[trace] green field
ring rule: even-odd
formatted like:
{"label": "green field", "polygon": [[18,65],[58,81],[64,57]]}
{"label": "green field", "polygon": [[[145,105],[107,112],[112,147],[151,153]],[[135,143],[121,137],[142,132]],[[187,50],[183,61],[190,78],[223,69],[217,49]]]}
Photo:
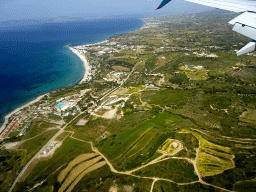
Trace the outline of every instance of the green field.
{"label": "green field", "polygon": [[142,93],[142,99],[143,101],[148,103],[149,104],[157,104],[161,106],[161,107],[170,106],[177,108],[179,108],[183,106],[187,103],[188,97],[190,95],[190,91],[185,90],[168,88],[169,89],[165,89],[157,91],[146,91]]}
{"label": "green field", "polygon": [[255,179],[251,180],[241,181],[234,184],[234,190],[237,191],[242,192],[246,191],[247,192],[251,192],[255,191],[256,187],[256,180]]}
{"label": "green field", "polygon": [[28,161],[42,148],[45,144],[58,130],[54,129],[55,130],[50,130],[46,132],[39,136],[32,139],[28,140],[23,143],[22,144],[20,148],[24,151],[23,152],[24,156],[21,163],[22,166],[25,166]]}
{"label": "green field", "polygon": [[171,160],[167,160],[151,165],[150,165],[142,169],[135,172],[133,173],[136,175],[151,177],[156,177],[160,178],[169,179],[175,182],[182,183],[197,181],[198,179],[194,172],[194,168],[192,164],[185,160],[169,159]]}
{"label": "green field", "polygon": [[228,169],[234,168],[235,166],[233,159],[236,157],[231,153],[231,152],[230,148],[217,145],[206,140],[200,135],[197,133],[187,130],[182,130],[182,131],[190,133],[194,135],[199,141],[199,146],[200,144],[199,150],[199,154],[197,162],[198,169],[202,177],[203,176],[207,176],[219,174]]}
{"label": "green field", "polygon": [[60,141],[61,141],[67,137],[70,133],[68,132],[64,132],[60,134],[55,140]]}
{"label": "green field", "polygon": [[247,122],[252,124],[256,124],[256,109],[247,109],[247,111],[243,113],[245,114],[241,116],[240,119],[242,121]]}
{"label": "green field", "polygon": [[[152,180],[146,179],[137,178],[132,176],[124,175],[120,174],[116,174],[112,172],[111,171],[107,165],[106,165],[96,170],[85,175],[74,188],[73,191],[82,192],[82,191],[89,192],[102,192],[113,191],[109,189],[113,186],[117,186],[116,187],[118,190],[123,192],[127,191],[139,191],[143,192],[150,191]],[[128,190],[131,189],[133,190]]]}
{"label": "green field", "polygon": [[211,186],[200,184],[202,183],[198,183],[186,185],[177,185],[177,184],[165,181],[157,181],[154,186],[154,188],[153,192],[165,191],[178,192],[204,192],[211,191],[218,192],[222,192],[222,191],[218,189]]}
{"label": "green field", "polygon": [[[67,138],[62,144],[54,153],[52,157],[46,161],[40,161],[29,174],[26,180],[29,184],[34,184],[32,183],[42,181],[45,179],[51,174],[55,172],[59,167],[65,168],[68,164],[71,161],[79,155],[84,153],[88,153],[92,152],[89,144],[84,143],[71,138]],[[56,176],[57,178],[57,173]]]}
{"label": "green field", "polygon": [[139,124],[134,128],[123,132],[121,133],[116,137],[109,138],[105,141],[100,149],[101,152],[111,161],[123,156],[127,156],[128,157],[139,152],[139,151],[143,149],[154,136],[156,134],[156,130],[159,129],[165,130],[171,127],[175,124],[180,122],[182,119],[181,117],[167,113],[160,113],[159,115],[149,120],[147,120]]}

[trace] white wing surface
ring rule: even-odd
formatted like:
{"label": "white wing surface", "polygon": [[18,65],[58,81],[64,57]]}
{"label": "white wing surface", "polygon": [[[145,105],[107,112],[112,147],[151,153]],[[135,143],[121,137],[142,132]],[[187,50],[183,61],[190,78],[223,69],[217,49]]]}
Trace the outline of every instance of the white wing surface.
{"label": "white wing surface", "polygon": [[[239,33],[252,39],[252,42],[248,43],[247,45],[237,52],[237,56],[242,55],[256,50],[256,1],[230,0],[186,0],[186,1],[195,3],[220,9],[222,9],[235,12],[242,13],[242,14],[230,21],[229,24],[230,24],[234,25],[233,30]],[[170,1],[164,0],[162,2],[166,1],[166,4]]]}
{"label": "white wing surface", "polygon": [[256,2],[254,1],[232,0],[233,1],[229,0],[185,0],[187,1],[203,5],[226,10],[236,12],[247,12],[245,11],[255,12],[256,14]]}

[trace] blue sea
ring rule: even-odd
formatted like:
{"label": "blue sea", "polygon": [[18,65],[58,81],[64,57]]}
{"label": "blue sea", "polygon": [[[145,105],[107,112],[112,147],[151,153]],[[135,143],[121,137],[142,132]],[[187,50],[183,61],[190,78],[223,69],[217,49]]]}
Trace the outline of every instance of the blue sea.
{"label": "blue sea", "polygon": [[93,43],[102,41],[115,34],[125,33],[139,29],[143,25],[143,21],[139,19],[113,19],[109,20],[99,19],[97,20],[86,20],[59,22],[44,23],[10,26],[0,26],[0,124],[3,123],[3,117],[10,112],[17,108],[34,99],[38,96],[56,89],[62,88],[76,84],[82,78],[84,71],[83,64],[81,60],[65,46],[68,45],[79,45]]}

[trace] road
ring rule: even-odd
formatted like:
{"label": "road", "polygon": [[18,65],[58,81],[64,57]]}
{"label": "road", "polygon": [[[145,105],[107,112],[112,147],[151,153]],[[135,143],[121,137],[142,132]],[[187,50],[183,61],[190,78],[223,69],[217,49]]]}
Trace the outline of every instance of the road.
{"label": "road", "polygon": [[[91,149],[96,153],[100,155],[105,160],[109,167],[111,171],[118,174],[122,174],[132,176],[139,178],[149,179],[153,180],[152,183],[150,192],[152,192],[154,187],[155,182],[159,180],[162,180],[170,182],[175,183],[178,185],[184,185],[193,184],[199,182],[205,185],[207,185],[226,191],[231,191],[226,189],[210,184],[207,183],[202,180],[199,172],[197,168],[196,162],[198,161],[200,143],[200,139],[199,142],[199,146],[196,150],[196,159],[194,160],[188,158],[182,157],[174,157],[167,154],[163,154],[163,155],[153,160],[147,164],[139,167],[133,170],[123,172],[116,170],[106,157],[96,148],[94,147],[92,142],[90,141],[86,141],[73,137],[73,133],[70,137],[72,138],[80,141],[89,143],[91,145]],[[190,183],[178,183],[172,180],[162,178],[150,177],[145,177],[131,174],[137,171],[150,165],[161,162],[172,158],[177,159],[183,159],[193,164],[194,168],[195,171],[198,177],[198,181],[188,182]],[[50,139],[26,165],[19,174],[12,185],[9,191],[10,192],[12,192],[13,189],[26,170],[35,159],[42,153],[44,149],[52,143],[60,134],[64,132],[64,129],[80,115],[84,113],[89,110],[91,107],[86,110],[86,111],[82,112],[81,112],[62,128]],[[135,65],[130,73],[124,81],[117,87],[103,95],[102,98],[97,100],[97,102],[99,102],[119,88],[128,80],[130,76],[134,71],[137,65],[138,65],[143,61],[139,62]]]}
{"label": "road", "polygon": [[[94,147],[92,142],[90,141],[85,141],[81,139],[76,138],[71,135],[70,137],[79,141],[89,143],[91,146],[92,151],[93,151],[101,156],[105,160],[109,167],[112,172],[114,173],[126,175],[144,179],[149,179],[153,180],[150,192],[153,191],[154,185],[156,181],[161,180],[170,182],[174,183],[178,185],[187,185],[191,184],[198,183],[198,182],[202,184],[212,186],[212,187],[220,189],[224,191],[233,192],[230,190],[228,190],[224,188],[207,183],[202,180],[199,172],[197,168],[196,162],[198,157],[199,149],[199,147],[197,151],[197,158],[194,160],[188,158],[182,157],[174,157],[167,154],[163,154],[163,155],[153,160],[147,164],[145,165],[143,165],[135,169],[128,171],[120,171],[116,170],[106,157],[96,148]],[[198,177],[198,181],[194,181],[186,183],[179,183],[169,179],[153,177],[147,177],[135,175],[133,173],[150,165],[154,164],[159,163],[162,161],[168,160],[169,159],[181,159],[186,160],[191,163],[193,164],[195,171]]]}
{"label": "road", "polygon": [[44,145],[37,153],[26,165],[22,170],[17,177],[9,190],[9,192],[11,192],[14,188],[16,184],[22,176],[26,170],[31,164],[44,150],[44,149],[52,143],[64,130],[68,125],[80,115],[86,112],[81,112],[62,128]]}
{"label": "road", "polygon": [[[43,152],[45,148],[51,144],[63,131],[64,129],[80,115],[84,113],[90,109],[89,107],[86,111],[82,112],[80,111],[77,116],[76,116],[68,123],[62,128],[46,143],[37,153],[25,166],[22,170],[17,177],[9,190],[9,192],[12,192],[16,184],[20,179],[26,170],[37,157]],[[130,76],[134,71],[137,65],[138,65],[143,61],[139,61],[132,69],[132,70],[124,81],[119,86],[108,92],[104,95],[103,96],[103,97],[98,100],[97,101],[97,102],[102,100],[109,95],[119,88],[128,80]]]}

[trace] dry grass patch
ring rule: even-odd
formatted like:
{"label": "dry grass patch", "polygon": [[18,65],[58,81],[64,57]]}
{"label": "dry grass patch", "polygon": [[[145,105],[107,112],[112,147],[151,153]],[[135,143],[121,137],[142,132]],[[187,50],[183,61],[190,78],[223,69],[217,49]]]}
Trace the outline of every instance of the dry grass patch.
{"label": "dry grass patch", "polygon": [[248,123],[256,124],[256,109],[247,109],[247,111],[246,111],[240,116],[240,120]]}
{"label": "dry grass patch", "polygon": [[98,157],[97,157],[91,160],[89,160],[85,162],[78,164],[75,168],[74,167],[68,175],[61,187],[60,186],[59,192],[61,192],[65,191],[65,190],[83,171],[97,162],[101,159],[103,158],[100,156]]}
{"label": "dry grass patch", "polygon": [[94,153],[88,153],[80,155],[70,162],[67,167],[63,170],[62,170],[58,176],[58,178],[57,178],[59,182],[62,182],[66,176],[69,171],[76,165],[79,164],[84,161],[91,158],[96,156],[98,154]]}
{"label": "dry grass patch", "polygon": [[106,162],[104,161],[97,163],[93,165],[87,169],[82,172],[74,181],[66,191],[67,192],[71,192],[77,183],[88,173],[97,169],[98,169],[106,164]]}
{"label": "dry grass patch", "polygon": [[121,71],[128,72],[130,71],[130,68],[125,67],[121,66],[112,66],[113,69],[117,71]]}
{"label": "dry grass patch", "polygon": [[118,95],[122,95],[127,93],[128,89],[126,88],[121,87],[115,91],[111,94],[111,96]]}

